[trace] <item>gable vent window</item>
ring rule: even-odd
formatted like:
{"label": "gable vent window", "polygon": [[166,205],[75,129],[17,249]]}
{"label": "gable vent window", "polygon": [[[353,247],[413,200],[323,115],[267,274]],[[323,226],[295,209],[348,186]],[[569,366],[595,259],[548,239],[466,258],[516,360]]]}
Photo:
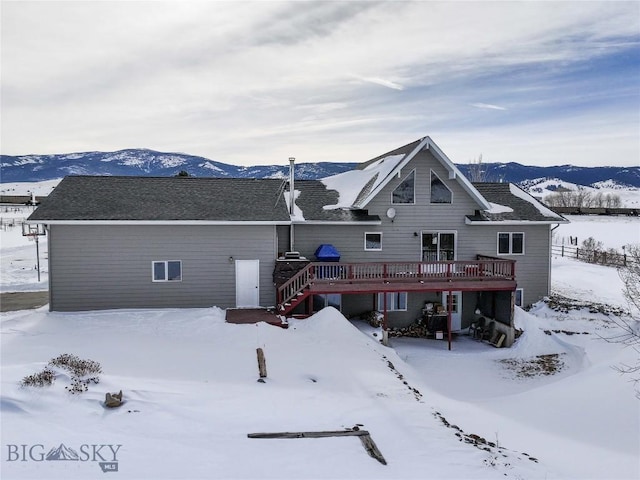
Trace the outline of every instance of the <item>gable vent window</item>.
{"label": "gable vent window", "polygon": [[392,204],[411,204],[415,203],[415,171],[414,169],[394,190],[392,194]]}
{"label": "gable vent window", "polygon": [[498,232],[498,254],[505,255],[520,255],[524,254],[524,233],[520,232]]}
{"label": "gable vent window", "polygon": [[439,204],[448,204],[452,203],[452,192],[436,174],[432,170],[431,175],[430,203]]}
{"label": "gable vent window", "polygon": [[182,268],[181,261],[152,261],[152,278],[153,282],[173,282],[182,280]]}

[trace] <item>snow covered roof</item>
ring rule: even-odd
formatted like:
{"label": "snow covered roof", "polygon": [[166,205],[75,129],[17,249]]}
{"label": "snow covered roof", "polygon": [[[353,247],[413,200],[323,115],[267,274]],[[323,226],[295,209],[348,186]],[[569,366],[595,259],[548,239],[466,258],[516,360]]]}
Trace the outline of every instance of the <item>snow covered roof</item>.
{"label": "snow covered roof", "polygon": [[369,215],[367,211],[363,209],[333,208],[326,208],[327,205],[335,205],[340,202],[338,189],[329,188],[324,182],[315,180],[295,180],[295,190],[300,192],[295,201],[296,205],[302,212],[305,222],[355,222],[380,223],[380,217],[376,215]]}
{"label": "snow covered roof", "polygon": [[433,141],[427,136],[411,143],[393,150],[360,165],[354,170],[325,178],[321,181],[330,189],[336,190],[340,196],[335,204],[325,206],[326,209],[351,208],[365,208],[368,204],[391,179],[420,152],[428,149],[432,154],[449,172],[449,179],[456,179],[464,190],[484,209],[489,209],[490,205],[464,176],[455,165]]}
{"label": "snow covered roof", "polygon": [[503,224],[512,223],[569,223],[564,217],[552,211],[526,192],[515,185],[510,183],[473,183],[474,187],[490,202],[490,208],[477,211],[475,215],[466,217],[466,222],[470,224],[484,224],[498,222]]}

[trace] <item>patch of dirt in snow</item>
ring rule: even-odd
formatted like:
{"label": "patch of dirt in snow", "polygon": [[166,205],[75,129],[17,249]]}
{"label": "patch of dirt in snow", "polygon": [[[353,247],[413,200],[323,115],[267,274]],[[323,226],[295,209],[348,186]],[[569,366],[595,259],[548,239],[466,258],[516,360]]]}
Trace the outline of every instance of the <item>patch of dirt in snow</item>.
{"label": "patch of dirt in snow", "polygon": [[549,308],[557,312],[568,313],[575,310],[587,309],[589,313],[595,314],[598,313],[605,315],[611,315],[620,316],[628,314],[628,312],[622,308],[601,303],[574,299],[557,294],[553,294],[543,301],[549,306]]}
{"label": "patch of dirt in snow", "polygon": [[538,376],[548,376],[553,375],[559,372],[566,366],[562,359],[561,355],[566,355],[556,353],[539,355],[529,359],[512,358],[496,360],[510,371],[514,372],[517,378],[526,378]]}

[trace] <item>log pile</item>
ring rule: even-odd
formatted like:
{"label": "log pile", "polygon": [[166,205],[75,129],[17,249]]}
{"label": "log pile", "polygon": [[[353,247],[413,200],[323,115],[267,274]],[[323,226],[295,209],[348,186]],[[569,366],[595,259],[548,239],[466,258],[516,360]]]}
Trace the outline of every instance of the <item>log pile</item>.
{"label": "log pile", "polygon": [[403,337],[426,338],[434,333],[428,331],[426,325],[420,325],[415,323],[406,327],[393,329],[389,329],[389,337]]}

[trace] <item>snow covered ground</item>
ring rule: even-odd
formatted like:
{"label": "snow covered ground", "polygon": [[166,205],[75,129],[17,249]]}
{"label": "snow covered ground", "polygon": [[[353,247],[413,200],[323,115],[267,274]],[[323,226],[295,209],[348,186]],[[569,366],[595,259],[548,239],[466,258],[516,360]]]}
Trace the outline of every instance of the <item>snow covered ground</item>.
{"label": "snow covered ground", "polygon": [[0,217],[2,225],[0,227],[0,292],[35,291],[48,289],[48,267],[47,263],[48,253],[47,237],[43,236],[39,238],[38,245],[40,260],[40,280],[38,282],[36,241],[31,241],[22,235],[22,223],[32,212],[34,207],[20,205],[12,206],[2,205],[0,209]]}
{"label": "snow covered ground", "polygon": [[590,237],[594,237],[597,241],[601,241],[605,249],[614,248],[621,252],[622,247],[632,243],[636,244],[640,244],[640,217],[620,216],[576,215],[564,215],[572,223],[562,224],[554,231],[554,244],[561,245],[570,245],[569,236],[578,237],[578,247],[585,240]]}
{"label": "snow covered ground", "polygon": [[[602,339],[617,334],[612,309],[596,309],[539,303],[528,313],[518,309],[516,323],[524,332],[512,349],[497,349],[464,336],[457,337],[450,352],[443,341],[392,337],[390,349],[379,344],[380,332],[359,321],[350,322],[330,308],[306,320],[291,320],[287,330],[267,325],[232,325],[224,322],[224,312],[217,308],[52,313],[45,309],[0,313],[1,369],[0,413],[1,443],[0,476],[4,479],[92,478],[104,475],[101,468],[118,468],[109,477],[125,479],[276,478],[390,478],[639,479],[640,421],[633,385],[611,367],[632,362],[637,352]],[[553,290],[566,297],[626,308],[616,270],[563,258],[553,258]],[[98,361],[102,367],[101,381],[81,394],[68,394],[69,375],[60,369],[52,387],[19,387],[21,378],[41,370],[50,359],[64,353]],[[1,231],[2,291],[39,289],[33,272],[13,267],[7,256],[35,256],[35,247],[12,231]],[[358,424],[369,432],[389,464],[383,465],[367,455],[358,438],[284,439],[249,439],[248,432],[341,430]],[[104,393],[122,390],[126,403],[116,410],[103,408]],[[265,350],[268,376],[265,383],[258,383],[257,347]],[[51,450],[78,454],[78,460],[43,460]],[[603,236],[612,228],[605,222],[593,222],[594,237]]]}

